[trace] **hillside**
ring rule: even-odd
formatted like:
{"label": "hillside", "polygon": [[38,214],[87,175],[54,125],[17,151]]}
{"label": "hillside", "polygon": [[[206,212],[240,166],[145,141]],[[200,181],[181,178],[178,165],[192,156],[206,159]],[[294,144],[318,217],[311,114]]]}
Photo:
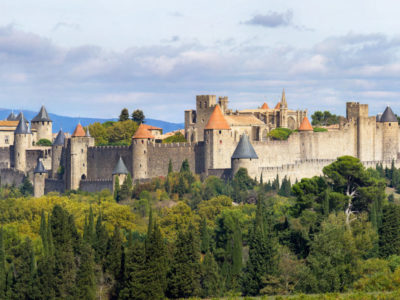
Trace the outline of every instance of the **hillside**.
{"label": "hillside", "polygon": [[[53,131],[56,132],[61,128],[66,132],[72,132],[79,121],[84,127],[95,122],[101,122],[101,123],[112,120],[118,120],[116,119],[90,118],[82,117],[75,117],[63,116],[50,113],[48,114],[53,121]],[[184,128],[184,123],[173,123],[165,121],[153,119],[148,119],[146,118],[145,122],[150,125],[162,128],[164,132],[168,132],[173,131]],[[2,120],[6,118],[10,114],[11,110],[2,108],[0,110],[0,119]],[[26,110],[22,110],[22,111],[27,119],[30,120],[37,114],[37,112]],[[19,113],[19,111],[15,111],[15,114]]]}

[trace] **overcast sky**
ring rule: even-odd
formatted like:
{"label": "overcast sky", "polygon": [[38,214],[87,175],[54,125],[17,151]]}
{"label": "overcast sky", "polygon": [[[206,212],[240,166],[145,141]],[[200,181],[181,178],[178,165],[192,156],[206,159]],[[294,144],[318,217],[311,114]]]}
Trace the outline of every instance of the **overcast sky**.
{"label": "overcast sky", "polygon": [[307,109],[311,112],[317,109],[328,109],[335,113],[344,114],[346,101],[357,101],[370,104],[370,114],[381,112],[389,105],[400,114],[400,19],[398,15],[400,4],[395,1],[341,0],[331,1],[309,0],[226,0],[135,1],[131,0],[49,0],[45,1],[19,0],[11,1],[1,0],[0,5],[0,107],[17,109],[22,108],[36,110],[44,103],[50,112],[64,115],[92,117],[117,117],[122,107],[143,109],[147,117],[183,123],[183,110],[194,108],[196,94],[212,94],[229,97],[230,107],[237,109],[257,107],[265,102],[274,107],[284,87],[289,107]]}

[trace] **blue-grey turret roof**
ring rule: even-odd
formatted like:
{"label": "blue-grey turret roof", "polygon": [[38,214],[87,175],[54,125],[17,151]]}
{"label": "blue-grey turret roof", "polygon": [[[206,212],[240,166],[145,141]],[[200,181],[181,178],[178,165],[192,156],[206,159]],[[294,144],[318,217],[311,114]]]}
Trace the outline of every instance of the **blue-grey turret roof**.
{"label": "blue-grey turret roof", "polygon": [[60,129],[53,143],[53,145],[59,146],[64,145],[65,137],[65,136],[64,132]]}
{"label": "blue-grey turret roof", "polygon": [[380,119],[380,122],[398,122],[396,115],[395,115],[392,110],[388,105],[385,110]]}
{"label": "blue-grey turret roof", "polygon": [[31,132],[24,117],[22,117],[21,121],[20,119],[18,125],[15,131],[15,134],[30,134]]}
{"label": "blue-grey turret roof", "polygon": [[123,161],[122,157],[119,157],[119,159],[113,171],[112,175],[121,174],[129,174],[129,172],[126,167],[126,166]]}
{"label": "blue-grey turret roof", "polygon": [[232,156],[232,159],[258,159],[258,157],[250,141],[248,136],[245,134],[243,134]]}
{"label": "blue-grey turret roof", "polygon": [[27,122],[28,124],[28,122],[23,113],[24,112],[20,112],[17,116],[16,119],[17,121],[24,120],[26,124]]}
{"label": "blue-grey turret roof", "polygon": [[35,175],[37,173],[47,173],[47,171],[44,166],[41,160],[39,159],[35,168],[34,171]]}
{"label": "blue-grey turret roof", "polygon": [[16,121],[17,120],[17,116],[13,113],[15,112],[11,112],[7,118],[6,120],[9,121]]}
{"label": "blue-grey turret roof", "polygon": [[44,106],[42,106],[39,112],[31,121],[34,122],[52,122],[52,120],[50,119],[46,109]]}

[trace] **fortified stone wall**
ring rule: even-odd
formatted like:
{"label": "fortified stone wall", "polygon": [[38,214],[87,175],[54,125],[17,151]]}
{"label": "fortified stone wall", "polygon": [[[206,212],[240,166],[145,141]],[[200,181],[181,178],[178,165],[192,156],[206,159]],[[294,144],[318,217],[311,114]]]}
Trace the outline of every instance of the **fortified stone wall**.
{"label": "fortified stone wall", "polygon": [[191,171],[194,172],[196,170],[201,168],[201,166],[196,166],[196,148],[195,144],[189,143],[178,143],[164,144],[158,143],[152,144],[151,142],[148,146],[148,170],[150,178],[160,176],[166,176],[168,173],[168,169],[169,161],[171,160],[173,168],[173,171],[179,171],[182,163],[186,158],[189,163]]}
{"label": "fortified stone wall", "polygon": [[10,151],[10,147],[1,147],[0,150],[0,168],[4,169],[6,168],[10,168],[11,166]]}
{"label": "fortified stone wall", "polygon": [[65,181],[63,180],[54,179],[50,178],[46,178],[45,181],[45,194],[52,192],[64,193],[65,191]]}
{"label": "fortified stone wall", "polygon": [[15,169],[0,169],[0,181],[1,185],[13,185],[18,186],[21,184],[22,184],[24,177],[25,176],[23,172]]}
{"label": "fortified stone wall", "polygon": [[112,174],[113,170],[117,163],[120,156],[121,156],[129,172],[132,174],[132,150],[131,146],[98,146],[94,147],[88,147],[88,163],[87,161],[88,168],[88,179],[112,179]]}
{"label": "fortified stone wall", "polygon": [[81,180],[80,182],[79,189],[83,191],[90,192],[97,192],[101,191],[105,189],[109,189],[111,192],[113,187],[112,184],[112,179],[108,180],[109,179],[100,180],[102,179],[96,179],[94,180]]}
{"label": "fortified stone wall", "polygon": [[44,166],[46,170],[51,170],[52,165],[51,156],[51,149],[49,146],[48,149],[30,149],[26,150],[26,172],[30,172],[34,170],[37,164],[38,159],[41,158]]}

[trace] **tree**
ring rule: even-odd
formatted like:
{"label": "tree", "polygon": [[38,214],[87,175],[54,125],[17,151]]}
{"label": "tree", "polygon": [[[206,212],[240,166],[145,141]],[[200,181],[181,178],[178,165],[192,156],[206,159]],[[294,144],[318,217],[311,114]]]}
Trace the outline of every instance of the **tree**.
{"label": "tree", "polygon": [[127,108],[123,108],[119,117],[119,120],[120,122],[129,120],[129,112]]}
{"label": "tree", "polygon": [[176,132],[175,134],[166,138],[162,140],[162,143],[186,143],[187,141],[184,135],[180,132]]}
{"label": "tree", "polygon": [[132,114],[132,120],[138,124],[145,123],[145,116],[142,110],[136,109]]}
{"label": "tree", "polygon": [[175,244],[175,249],[169,273],[168,274],[168,282],[167,295],[171,298],[187,298],[199,295],[200,282],[199,284],[200,263],[200,255],[197,237],[197,234],[193,225],[189,223],[189,227],[185,233],[182,229],[179,230],[178,237]]}
{"label": "tree", "polygon": [[5,299],[6,291],[6,269],[5,252],[4,245],[3,232],[3,228],[1,228],[0,231],[0,299]]}
{"label": "tree", "polygon": [[168,174],[172,173],[173,171],[173,167],[171,159],[169,160],[168,169]]}
{"label": "tree", "polygon": [[400,206],[390,203],[383,208],[383,213],[382,224],[379,229],[379,253],[381,257],[385,258],[391,255],[400,255]]}
{"label": "tree", "polygon": [[123,252],[124,252],[122,236],[120,229],[115,226],[113,234],[109,240],[107,247],[106,264],[106,268],[113,276],[115,280],[119,279],[122,273],[122,264],[121,266]]}
{"label": "tree", "polygon": [[201,253],[205,254],[206,253],[210,250],[211,240],[211,238],[209,230],[207,226],[207,222],[205,218],[203,218],[200,225],[200,237],[201,241],[200,246]]}
{"label": "tree", "polygon": [[50,140],[46,139],[41,139],[35,144],[38,146],[52,146],[52,142]]}
{"label": "tree", "polygon": [[82,252],[80,258],[80,264],[79,268],[77,272],[75,291],[74,293],[75,299],[83,299],[90,300],[95,299],[96,295],[96,285],[94,271],[94,262],[93,249],[89,244],[85,243],[82,248]]}
{"label": "tree", "polygon": [[147,299],[146,282],[146,262],[145,249],[143,244],[137,241],[132,247],[128,248],[124,273],[124,278],[123,287],[119,295],[119,299],[129,299],[138,300]]}
{"label": "tree", "polygon": [[132,195],[133,187],[132,178],[129,172],[123,183],[120,190],[120,201],[123,200],[130,199]]}
{"label": "tree", "polygon": [[243,275],[242,290],[245,295],[258,295],[261,289],[264,287],[265,283],[262,279],[276,275],[277,269],[277,241],[273,235],[268,223],[265,220],[264,212],[265,208],[263,204],[263,199],[260,195],[257,204],[256,216],[249,237],[249,259]]}
{"label": "tree", "polygon": [[312,120],[312,125],[317,126],[327,126],[340,123],[339,122],[339,116],[332,114],[328,111],[320,112],[322,111],[317,111],[311,116]]}
{"label": "tree", "polygon": [[108,235],[107,231],[103,223],[102,222],[102,216],[100,213],[97,218],[95,229],[95,240],[93,246],[93,247],[95,251],[95,261],[103,266],[107,251]]}
{"label": "tree", "polygon": [[20,188],[20,192],[26,197],[33,195],[33,186],[31,182],[27,176],[25,176],[23,180],[23,182]]}
{"label": "tree", "polygon": [[119,202],[121,199],[120,191],[121,189],[120,185],[119,178],[118,176],[115,177],[114,190],[114,198],[116,202]]}
{"label": "tree", "polygon": [[220,296],[221,292],[221,284],[220,271],[217,263],[216,262],[212,253],[208,251],[204,257],[203,261],[201,265],[201,291],[200,295],[205,298],[214,297]]}

